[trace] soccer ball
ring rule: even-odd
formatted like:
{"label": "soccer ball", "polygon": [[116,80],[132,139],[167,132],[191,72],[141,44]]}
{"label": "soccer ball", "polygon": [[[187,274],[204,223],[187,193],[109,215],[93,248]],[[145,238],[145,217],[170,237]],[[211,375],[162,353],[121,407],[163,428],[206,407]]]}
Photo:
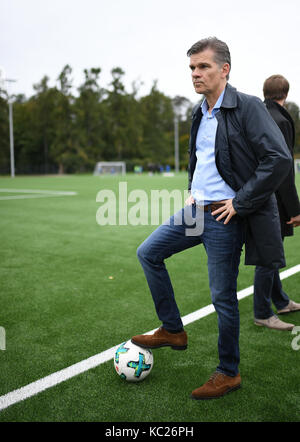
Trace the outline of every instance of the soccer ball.
{"label": "soccer ball", "polygon": [[134,344],[129,340],[129,341],[122,343],[118,348],[115,353],[114,362],[114,366],[117,373],[121,378],[126,380],[134,382],[141,381],[147,377],[150,373],[152,369],[153,365],[153,355],[150,349],[145,349],[138,346]]}

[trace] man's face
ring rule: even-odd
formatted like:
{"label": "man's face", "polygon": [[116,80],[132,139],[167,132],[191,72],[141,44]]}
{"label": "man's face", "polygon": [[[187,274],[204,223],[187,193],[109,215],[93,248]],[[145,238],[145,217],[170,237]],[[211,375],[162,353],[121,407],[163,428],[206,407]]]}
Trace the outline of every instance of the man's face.
{"label": "man's face", "polygon": [[205,95],[210,94],[217,92],[224,87],[226,81],[226,77],[229,72],[229,66],[226,62],[221,68],[214,60],[214,51],[210,49],[207,49],[199,53],[190,56],[190,66],[192,74],[192,79],[193,83],[196,93]]}

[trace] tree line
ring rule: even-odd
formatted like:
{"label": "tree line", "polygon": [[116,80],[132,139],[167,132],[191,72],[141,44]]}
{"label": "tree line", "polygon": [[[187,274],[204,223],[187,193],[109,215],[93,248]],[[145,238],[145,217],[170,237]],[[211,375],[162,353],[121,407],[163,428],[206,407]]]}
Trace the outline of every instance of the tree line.
{"label": "tree line", "polygon": [[[57,86],[49,87],[49,76],[44,76],[39,83],[34,85],[34,95],[28,98],[21,94],[13,97],[13,111],[15,166],[17,174],[31,173],[36,174],[90,172],[98,161],[125,161],[128,171],[133,170],[135,165],[141,165],[145,170],[151,164],[174,166],[174,117],[178,117],[180,168],[186,169],[188,162],[188,155],[187,151],[190,127],[190,118],[193,105],[186,97],[177,96],[172,98],[167,96],[157,88],[157,82],[154,82],[149,93],[144,96],[139,96],[139,85],[133,82],[131,91],[126,90],[124,83],[124,71],[119,66],[111,69],[111,81],[107,87],[101,87],[100,82],[101,68],[84,69],[84,79],[75,96],[72,83],[72,68],[67,64],[57,78]],[[10,174],[10,159],[8,99],[6,90],[0,90],[0,174]],[[296,124],[296,152],[300,153],[300,130],[299,107],[291,102],[286,104]]]}
{"label": "tree line", "polygon": [[[33,86],[35,94],[27,100],[22,94],[14,97],[13,110],[15,161],[16,173],[71,173],[92,171],[97,161],[126,161],[128,170],[133,170],[134,165],[138,164],[146,168],[149,163],[174,166],[174,116],[178,114],[179,122],[180,161],[183,168],[187,165],[187,149],[190,115],[192,104],[189,100],[183,97],[170,98],[159,90],[155,81],[148,95],[139,97],[139,85],[134,83],[130,92],[126,90],[124,83],[124,71],[119,67],[111,69],[111,83],[105,88],[100,86],[99,81],[101,68],[84,69],[84,80],[74,96],[71,76],[73,70],[67,64],[57,78],[57,86],[49,88],[49,79],[46,75],[39,83]],[[8,106],[7,95],[3,90],[0,97],[0,173],[9,173],[10,163]]]}

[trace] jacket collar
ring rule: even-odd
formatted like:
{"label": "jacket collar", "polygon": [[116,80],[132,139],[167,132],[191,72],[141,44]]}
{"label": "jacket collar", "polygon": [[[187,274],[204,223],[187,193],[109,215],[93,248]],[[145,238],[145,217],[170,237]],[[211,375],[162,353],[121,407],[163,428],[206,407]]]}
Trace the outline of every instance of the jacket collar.
{"label": "jacket collar", "polygon": [[[237,107],[237,92],[236,88],[235,88],[228,83],[227,84],[225,88],[225,91],[223,99],[221,106],[221,108],[233,108]],[[201,107],[202,101],[195,106],[193,110],[192,115],[193,121],[197,118],[201,118],[202,116],[202,111]]]}
{"label": "jacket collar", "polygon": [[270,99],[265,99],[264,102],[267,108],[270,109],[276,109],[286,118],[292,123],[292,125],[294,124],[291,116],[285,107],[281,105],[275,101]]}
{"label": "jacket collar", "polygon": [[236,88],[232,87],[228,82],[225,89],[225,91],[224,96],[221,107],[224,108],[233,108],[237,107],[237,92]]}

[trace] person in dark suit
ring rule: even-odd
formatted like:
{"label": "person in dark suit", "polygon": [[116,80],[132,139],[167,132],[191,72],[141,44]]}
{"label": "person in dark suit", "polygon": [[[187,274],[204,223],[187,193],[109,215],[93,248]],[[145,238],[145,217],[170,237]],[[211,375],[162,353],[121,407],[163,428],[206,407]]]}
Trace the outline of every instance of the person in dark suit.
{"label": "person in dark suit", "polygon": [[[137,249],[137,256],[143,268],[161,326],[152,334],[134,335],[130,341],[139,346],[152,349],[170,347],[175,350],[187,349],[188,340],[165,261],[173,255],[202,244],[206,250],[209,285],[213,304],[217,313],[219,334],[218,342],[219,364],[206,383],[192,391],[191,399],[204,400],[218,398],[241,387],[241,377],[239,371],[239,315],[237,293],[237,277],[242,246],[245,240],[245,264],[269,266],[275,269],[285,267],[285,263],[278,210],[274,193],[284,179],[293,163],[291,155],[281,132],[260,99],[238,91],[228,83],[231,64],[230,52],[227,44],[214,37],[198,40],[187,52],[193,85],[196,93],[205,96],[204,100],[193,108],[189,150],[190,154],[188,187],[190,193],[185,206],[156,229]],[[196,261],[190,262],[192,275],[199,287],[200,282],[194,269]],[[193,229],[185,215],[196,224]],[[190,296],[185,290],[184,296]]]}
{"label": "person in dark suit", "polygon": [[[265,326],[269,328],[281,330],[289,330],[293,329],[294,325],[281,321],[274,313],[271,307],[271,300],[277,309],[277,314],[284,314],[300,310],[300,304],[290,300],[288,296],[283,290],[279,275],[279,271],[261,266],[257,266],[255,270],[254,287],[254,310],[255,324],[261,326]],[[273,75],[265,80],[263,90],[266,107],[280,129],[285,139],[287,145],[292,155],[295,141],[295,132],[294,123],[292,118],[287,110],[284,106],[289,90],[289,82],[281,75]],[[294,167],[291,167],[290,171],[275,193],[280,217],[282,238],[293,235],[293,227],[300,226],[300,204],[295,183],[295,178]]]}

